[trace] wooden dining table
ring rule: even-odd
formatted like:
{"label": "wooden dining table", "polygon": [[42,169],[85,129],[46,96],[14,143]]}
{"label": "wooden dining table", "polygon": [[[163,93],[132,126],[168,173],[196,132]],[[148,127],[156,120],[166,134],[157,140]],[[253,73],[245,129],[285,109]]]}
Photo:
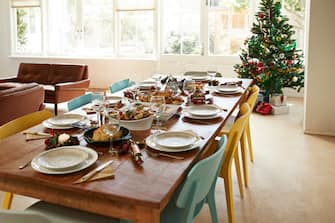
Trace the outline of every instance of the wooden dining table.
{"label": "wooden dining table", "polygon": [[[175,154],[186,158],[182,160],[172,159],[168,157],[153,157],[142,151],[144,161],[141,167],[134,163],[130,154],[120,155],[118,159],[119,164],[116,170],[114,179],[108,179],[78,184],[73,184],[81,177],[103,163],[113,158],[109,153],[105,152],[107,148],[99,148],[86,143],[85,140],[81,140],[80,144],[102,152],[95,164],[81,171],[69,174],[59,175],[49,175],[40,173],[34,170],[29,166],[21,170],[18,167],[47,149],[43,140],[26,141],[22,132],[15,134],[0,141],[0,190],[36,198],[48,202],[107,216],[129,220],[139,223],[160,223],[160,214],[184,179],[191,167],[207,150],[231,114],[245,99],[245,94],[252,81],[248,79],[241,79],[243,92],[237,95],[223,96],[213,95],[213,103],[224,110],[221,117],[207,123],[197,122],[189,122],[182,118],[182,115],[175,115],[163,124],[170,131],[193,130],[203,138],[198,148]],[[49,132],[50,130],[40,124],[28,130]],[[221,78],[220,83],[232,80]],[[74,130],[58,130],[58,132],[70,132]],[[74,113],[80,113],[84,110],[79,108]]]}

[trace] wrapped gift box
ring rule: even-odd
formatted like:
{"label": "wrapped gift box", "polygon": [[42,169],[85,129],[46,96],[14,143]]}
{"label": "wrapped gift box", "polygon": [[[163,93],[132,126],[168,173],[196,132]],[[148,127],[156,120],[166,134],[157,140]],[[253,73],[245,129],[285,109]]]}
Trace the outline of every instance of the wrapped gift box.
{"label": "wrapped gift box", "polygon": [[289,112],[289,106],[287,105],[280,106],[276,106],[272,105],[272,107],[271,114],[275,115],[288,114]]}

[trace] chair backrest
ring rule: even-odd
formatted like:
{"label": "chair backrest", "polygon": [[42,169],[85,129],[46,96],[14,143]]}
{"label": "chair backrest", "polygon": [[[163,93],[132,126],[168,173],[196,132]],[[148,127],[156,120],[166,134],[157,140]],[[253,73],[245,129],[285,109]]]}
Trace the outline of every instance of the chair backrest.
{"label": "chair backrest", "polygon": [[195,164],[190,171],[185,179],[184,184],[180,187],[178,196],[176,199],[176,207],[185,209],[183,219],[179,222],[192,222],[193,216],[197,215],[196,211],[200,211],[198,204],[203,203],[207,196],[214,184],[214,189],[222,161],[227,141],[226,136],[223,136],[218,144],[217,149],[213,154]]}
{"label": "chair backrest", "polygon": [[125,79],[120,81],[119,81],[112,84],[111,84],[110,88],[110,92],[113,93],[117,92],[126,88],[130,86],[129,85],[130,80],[129,79]]}
{"label": "chair backrest", "polygon": [[46,217],[37,213],[33,213],[25,211],[6,211],[0,210],[0,222],[7,223],[51,223],[51,221]]}
{"label": "chair backrest", "polygon": [[89,103],[92,101],[92,95],[93,94],[89,93],[78,97],[74,99],[73,99],[67,103],[68,109],[68,111],[71,111],[79,107]]}
{"label": "chair backrest", "polygon": [[252,112],[256,103],[257,98],[260,90],[258,86],[257,85],[253,85],[250,89],[249,95],[247,101],[247,102],[249,105]]}
{"label": "chair backrest", "polygon": [[228,140],[226,148],[227,148],[225,152],[223,161],[221,171],[225,171],[230,170],[232,161],[240,139],[248,121],[251,111],[250,107],[248,103],[244,103],[240,108],[239,116],[237,118],[231,128],[228,134]]}
{"label": "chair backrest", "polygon": [[53,116],[53,115],[50,111],[46,110],[41,110],[43,111],[34,112],[13,120],[1,126],[0,127],[0,139],[2,139],[9,136],[26,129],[36,125],[49,118]]}

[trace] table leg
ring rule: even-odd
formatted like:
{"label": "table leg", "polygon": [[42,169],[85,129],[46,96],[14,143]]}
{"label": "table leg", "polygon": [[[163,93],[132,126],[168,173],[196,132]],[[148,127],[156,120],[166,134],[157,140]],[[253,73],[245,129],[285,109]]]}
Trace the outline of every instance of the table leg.
{"label": "table leg", "polygon": [[138,223],[160,223],[160,211],[156,209],[152,209],[143,207],[136,207],[136,218],[135,222]]}

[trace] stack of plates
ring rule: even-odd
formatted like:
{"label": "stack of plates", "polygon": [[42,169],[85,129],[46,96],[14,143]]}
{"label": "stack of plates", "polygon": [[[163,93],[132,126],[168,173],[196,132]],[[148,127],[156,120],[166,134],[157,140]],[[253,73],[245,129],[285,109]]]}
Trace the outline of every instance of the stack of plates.
{"label": "stack of plates", "polygon": [[211,119],[220,117],[221,109],[215,105],[214,105],[208,104],[210,105],[197,105],[191,106],[186,108],[183,113],[185,117],[193,119]]}
{"label": "stack of plates", "polygon": [[140,82],[138,85],[138,89],[141,90],[151,90],[151,89],[156,87],[156,82],[152,81],[147,81],[143,82]]}
{"label": "stack of plates", "polygon": [[83,121],[87,118],[86,117],[82,115],[78,114],[64,114],[50,118],[46,120],[42,123],[45,127],[55,129],[68,129],[73,128],[72,124],[77,123]]}
{"label": "stack of plates", "polygon": [[43,152],[39,154],[32,160],[31,165],[33,169],[39,172],[47,174],[64,174],[76,172],[86,168],[95,163],[98,157],[97,152],[89,148],[80,146],[67,146],[65,147],[60,147]]}
{"label": "stack of plates", "polygon": [[220,85],[215,88],[215,92],[221,94],[236,94],[243,93],[240,91],[244,90],[239,86],[235,85]]}
{"label": "stack of plates", "polygon": [[149,136],[146,140],[146,145],[152,148],[160,151],[171,152],[177,152],[186,151],[194,149],[198,147],[200,142],[201,142],[201,139],[195,132],[191,131],[172,131],[168,132],[162,132],[155,134]]}

